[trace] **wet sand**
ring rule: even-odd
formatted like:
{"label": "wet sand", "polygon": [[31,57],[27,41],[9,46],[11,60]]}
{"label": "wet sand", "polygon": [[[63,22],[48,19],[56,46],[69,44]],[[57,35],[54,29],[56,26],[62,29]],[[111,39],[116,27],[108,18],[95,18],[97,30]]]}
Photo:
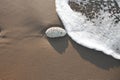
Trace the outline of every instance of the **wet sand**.
{"label": "wet sand", "polygon": [[55,1],[53,0],[5,0],[1,0],[0,3],[0,32],[1,30],[0,37],[0,80],[120,80],[120,61],[116,60],[109,56],[107,56],[101,52],[94,51],[84,47],[77,44],[73,41],[66,35],[65,37],[56,39],[50,39],[45,37],[44,32],[47,28],[54,25],[58,25],[62,27],[64,27],[63,26],[58,17],[55,10]]}

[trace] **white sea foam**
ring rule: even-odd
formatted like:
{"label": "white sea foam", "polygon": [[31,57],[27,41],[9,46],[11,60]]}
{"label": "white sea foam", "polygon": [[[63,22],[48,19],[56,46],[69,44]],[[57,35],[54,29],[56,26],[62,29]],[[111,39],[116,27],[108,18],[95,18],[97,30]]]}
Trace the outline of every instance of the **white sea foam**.
{"label": "white sea foam", "polygon": [[[98,19],[93,19],[94,23],[91,22],[86,20],[86,16],[83,15],[79,12],[73,11],[69,5],[68,2],[70,0],[56,0],[56,10],[65,27],[65,29],[66,29],[69,36],[75,41],[79,44],[80,44],[89,48],[104,52],[105,54],[110,55],[115,58],[118,59],[120,59],[120,22],[116,24],[113,23],[114,19],[113,18],[115,17],[109,18],[110,13],[107,12],[103,12],[101,9],[100,14],[101,14],[100,16]],[[120,1],[118,0],[116,0],[119,6],[120,6]],[[100,17],[103,17],[104,17],[103,21]],[[80,0],[72,0],[75,1],[82,1]],[[99,22],[102,21],[102,23]]]}

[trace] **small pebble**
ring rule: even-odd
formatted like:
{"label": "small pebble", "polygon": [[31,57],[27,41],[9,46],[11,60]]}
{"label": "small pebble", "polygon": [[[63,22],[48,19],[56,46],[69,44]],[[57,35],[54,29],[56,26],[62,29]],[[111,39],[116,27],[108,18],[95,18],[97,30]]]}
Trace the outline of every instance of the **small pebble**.
{"label": "small pebble", "polygon": [[66,31],[62,28],[58,27],[50,27],[52,28],[48,28],[45,33],[46,33],[47,37],[52,38],[64,37],[66,35]]}

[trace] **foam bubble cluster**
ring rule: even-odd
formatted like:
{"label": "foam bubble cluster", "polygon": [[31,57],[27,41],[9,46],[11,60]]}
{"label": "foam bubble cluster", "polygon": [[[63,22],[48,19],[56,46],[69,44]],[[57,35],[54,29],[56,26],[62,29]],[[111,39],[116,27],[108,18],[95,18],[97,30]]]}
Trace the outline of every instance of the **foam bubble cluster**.
{"label": "foam bubble cluster", "polygon": [[105,54],[110,55],[115,58],[118,59],[120,59],[120,6],[120,1],[118,0],[56,0],[56,10],[66,29],[69,36],[75,41],[79,44],[87,47],[93,49],[104,52]]}

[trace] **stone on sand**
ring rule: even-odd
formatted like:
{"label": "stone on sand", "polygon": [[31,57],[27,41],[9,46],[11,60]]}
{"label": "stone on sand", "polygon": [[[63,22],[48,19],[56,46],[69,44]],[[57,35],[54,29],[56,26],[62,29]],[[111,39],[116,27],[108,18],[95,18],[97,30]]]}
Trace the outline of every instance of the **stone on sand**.
{"label": "stone on sand", "polygon": [[51,38],[64,37],[66,35],[66,31],[62,28],[58,27],[50,27],[52,28],[48,28],[45,33],[46,33],[47,37]]}

